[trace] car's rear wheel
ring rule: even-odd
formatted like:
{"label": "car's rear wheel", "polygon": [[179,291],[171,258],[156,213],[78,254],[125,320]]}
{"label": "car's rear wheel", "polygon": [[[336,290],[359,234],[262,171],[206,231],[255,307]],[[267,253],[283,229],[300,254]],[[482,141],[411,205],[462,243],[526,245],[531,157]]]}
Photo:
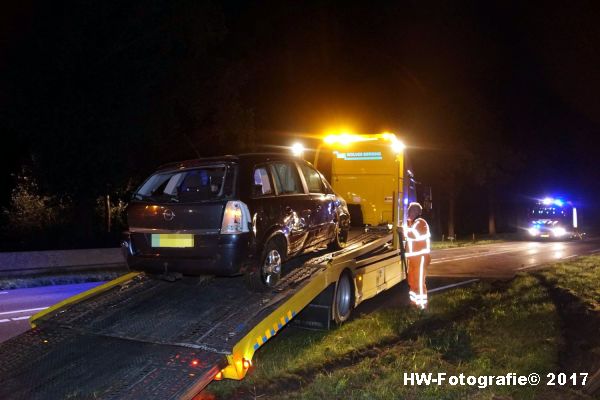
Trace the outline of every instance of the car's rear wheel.
{"label": "car's rear wheel", "polygon": [[276,285],[281,277],[282,265],[284,258],[283,246],[275,239],[271,239],[265,246],[262,253],[258,267],[249,272],[245,275],[247,286],[254,291],[263,291]]}
{"label": "car's rear wheel", "polygon": [[335,251],[345,248],[347,244],[349,228],[347,227],[343,227],[340,221],[336,223],[333,241],[329,245],[330,250]]}
{"label": "car's rear wheel", "polygon": [[333,318],[336,323],[340,324],[348,320],[351,314],[354,304],[354,283],[351,274],[346,270],[340,277],[337,282],[333,301]]}

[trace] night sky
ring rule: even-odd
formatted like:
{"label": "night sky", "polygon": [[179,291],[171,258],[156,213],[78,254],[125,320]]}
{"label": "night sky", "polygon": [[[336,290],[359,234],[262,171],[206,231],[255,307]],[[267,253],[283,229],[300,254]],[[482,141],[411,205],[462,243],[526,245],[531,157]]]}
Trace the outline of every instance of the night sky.
{"label": "night sky", "polygon": [[160,163],[202,155],[272,149],[271,145],[285,145],[335,127],[349,127],[358,132],[395,131],[407,143],[418,179],[434,188],[438,209],[444,210],[451,175],[459,202],[458,217],[476,222],[458,223],[459,232],[486,231],[487,192],[494,193],[500,212],[499,228],[509,229],[526,197],[558,193],[578,201],[592,224],[599,217],[594,208],[600,189],[599,149],[600,103],[600,28],[592,1],[554,6],[547,2],[245,2],[155,1],[26,3],[17,7],[2,6],[0,40],[0,127],[3,139],[1,150],[0,203],[6,207],[15,180],[10,176],[27,164],[47,193],[65,193],[74,198],[90,199],[107,192],[125,191]]}

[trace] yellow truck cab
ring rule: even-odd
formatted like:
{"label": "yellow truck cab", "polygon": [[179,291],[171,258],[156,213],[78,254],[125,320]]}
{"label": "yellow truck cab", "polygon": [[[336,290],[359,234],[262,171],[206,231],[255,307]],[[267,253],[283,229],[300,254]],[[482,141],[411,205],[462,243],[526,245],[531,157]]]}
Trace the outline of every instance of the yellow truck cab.
{"label": "yellow truck cab", "polygon": [[[404,179],[404,155],[405,145],[392,133],[370,134],[359,135],[355,134],[342,133],[338,134],[326,135],[316,154],[314,164],[318,168],[319,153],[330,150],[332,159],[331,170],[331,183],[335,191],[347,201],[353,225],[368,225],[373,226],[393,224],[395,218],[393,203],[395,197],[405,204],[408,198],[409,184]],[[398,223],[402,225],[403,212],[398,217]],[[399,207],[400,211],[405,208]]]}

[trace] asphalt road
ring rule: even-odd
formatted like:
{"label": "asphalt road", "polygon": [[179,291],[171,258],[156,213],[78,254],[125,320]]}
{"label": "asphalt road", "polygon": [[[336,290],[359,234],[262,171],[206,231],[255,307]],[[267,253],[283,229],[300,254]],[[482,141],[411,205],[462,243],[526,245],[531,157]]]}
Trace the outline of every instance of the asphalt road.
{"label": "asphalt road", "polygon": [[[469,283],[476,279],[486,279],[509,278],[521,271],[530,270],[548,263],[594,253],[600,253],[600,238],[591,238],[581,241],[553,242],[506,242],[487,245],[481,245],[432,251],[432,261],[428,273],[428,286],[430,293]],[[28,318],[37,312],[64,299],[91,288],[99,284],[92,283],[41,287],[0,291],[0,342],[12,337],[29,329]],[[383,306],[392,306],[406,303],[403,285],[398,286],[366,302],[358,308],[359,313]]]}
{"label": "asphalt road", "polygon": [[29,317],[46,308],[59,302],[64,299],[72,296],[101,284],[100,282],[79,284],[48,286],[23,289],[17,289],[0,291],[0,343],[29,329],[30,326],[28,321]]}
{"label": "asphalt road", "polygon": [[[432,251],[432,262],[428,269],[427,288],[430,295],[484,279],[508,279],[523,271],[534,270],[550,263],[596,253],[600,253],[600,237],[577,241],[554,242],[550,241],[540,242],[519,241],[461,247]],[[369,313],[376,309],[408,306],[408,287],[403,283],[375,297],[364,302],[357,307],[356,315]]]}
{"label": "asphalt road", "polygon": [[587,238],[589,239],[559,242],[549,241],[542,242],[538,241],[532,242],[526,241],[506,242],[487,245],[478,245],[466,247],[432,251],[432,261],[428,271],[429,277],[480,278],[510,278],[519,272],[534,269],[544,264],[561,260],[567,260],[578,256],[600,252],[600,238]]}

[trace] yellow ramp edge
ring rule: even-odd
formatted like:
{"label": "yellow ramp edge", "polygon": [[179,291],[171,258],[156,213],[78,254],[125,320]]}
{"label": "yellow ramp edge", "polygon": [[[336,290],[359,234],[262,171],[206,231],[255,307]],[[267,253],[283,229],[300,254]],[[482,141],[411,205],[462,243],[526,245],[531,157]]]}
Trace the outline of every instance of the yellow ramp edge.
{"label": "yellow ramp edge", "polygon": [[131,272],[113,280],[81,293],[61,301],[48,308],[37,313],[31,317],[29,321],[32,328],[36,327],[35,321],[67,305],[77,303],[85,299],[109,289],[120,284],[128,281],[141,274],[141,272]]}
{"label": "yellow ramp edge", "polygon": [[341,268],[333,268],[331,264],[323,271],[320,272],[309,281],[304,287],[300,288],[298,292],[294,294],[250,330],[233,348],[232,354],[227,355],[228,365],[222,371],[223,377],[229,379],[240,380],[245,377],[247,371],[242,364],[244,360],[251,362],[255,352],[274,336],[286,325],[308,304],[331,283],[335,282],[340,274]]}

